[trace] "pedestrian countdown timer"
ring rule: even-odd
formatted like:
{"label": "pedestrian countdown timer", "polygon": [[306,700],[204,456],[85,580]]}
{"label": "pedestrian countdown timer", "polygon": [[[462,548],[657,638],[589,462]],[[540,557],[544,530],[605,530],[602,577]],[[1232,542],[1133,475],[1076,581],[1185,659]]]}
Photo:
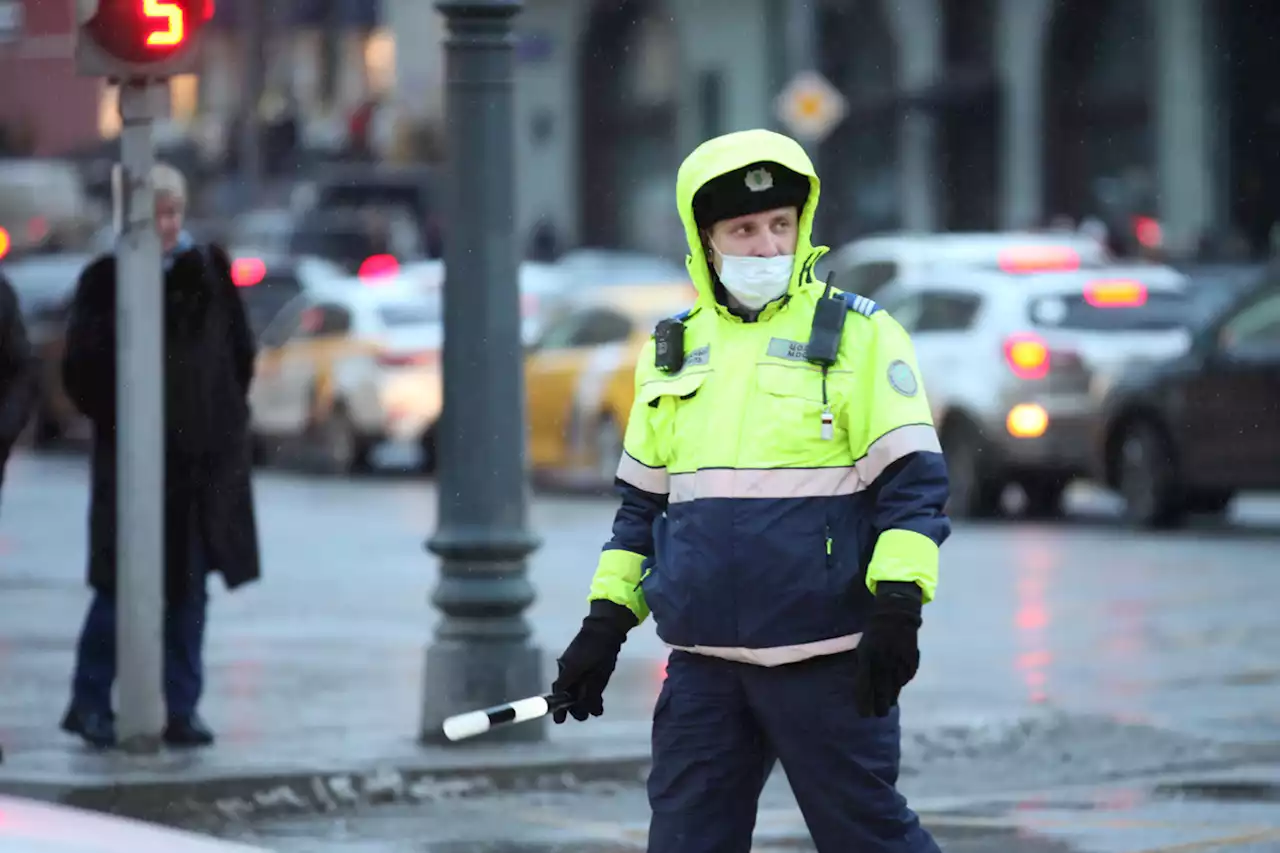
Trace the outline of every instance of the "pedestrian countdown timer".
{"label": "pedestrian countdown timer", "polygon": [[196,49],[201,31],[213,14],[215,0],[77,0],[79,31],[77,35],[77,63],[80,73],[117,79],[140,78],[160,78],[196,70]]}

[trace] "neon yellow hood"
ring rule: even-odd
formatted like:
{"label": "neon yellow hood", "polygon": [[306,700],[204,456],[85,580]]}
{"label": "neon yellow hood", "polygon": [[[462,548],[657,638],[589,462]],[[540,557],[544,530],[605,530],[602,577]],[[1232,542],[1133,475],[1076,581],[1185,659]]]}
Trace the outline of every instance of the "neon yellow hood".
{"label": "neon yellow hood", "polygon": [[812,246],[812,227],[820,192],[820,182],[810,159],[800,144],[789,137],[769,130],[755,129],[726,134],[706,141],[689,154],[680,167],[677,180],[677,202],[690,250],[686,263],[689,275],[699,295],[699,303],[715,304],[713,279],[693,213],[693,197],[702,186],[716,177],[760,161],[775,162],[809,179],[811,189],[798,221],[798,238],[789,292],[793,294],[807,283],[801,280],[801,273],[828,251],[826,246]]}

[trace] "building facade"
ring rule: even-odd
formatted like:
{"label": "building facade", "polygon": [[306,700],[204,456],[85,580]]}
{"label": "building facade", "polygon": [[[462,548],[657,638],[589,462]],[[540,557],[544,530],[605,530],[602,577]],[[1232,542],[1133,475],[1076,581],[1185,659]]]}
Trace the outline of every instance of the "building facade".
{"label": "building facade", "polygon": [[521,225],[549,217],[569,243],[680,253],[684,241],[674,222],[674,176],[681,157],[700,140],[720,132],[758,126],[779,128],[773,101],[792,72],[816,68],[844,94],[848,115],[824,140],[811,146],[825,181],[822,236],[834,244],[882,229],[965,230],[1039,226],[1056,216],[1095,217],[1124,225],[1139,216],[1156,219],[1168,250],[1186,252],[1210,234],[1233,230],[1261,252],[1280,213],[1280,95],[1277,52],[1265,46],[1280,21],[1280,4],[1260,0],[777,0],[527,0],[518,21],[523,49],[518,78]]}
{"label": "building facade", "polygon": [[[843,121],[810,149],[825,180],[820,235],[834,245],[872,231],[1011,228],[1041,225],[1055,217],[1099,217],[1122,226],[1139,215],[1158,221],[1167,248],[1185,252],[1211,235],[1231,235],[1260,252],[1268,246],[1280,212],[1280,56],[1270,39],[1280,28],[1280,2],[1265,0],[524,0],[517,27],[517,134],[519,229],[549,222],[563,245],[605,246],[680,255],[685,250],[673,200],[677,164],[701,139],[735,129],[779,126],[773,101],[795,72],[816,69],[841,91],[849,107]],[[231,120],[246,109],[248,93],[260,92],[259,115],[287,104],[299,114],[304,145],[340,143],[361,103],[382,103],[375,152],[393,158],[406,128],[430,128],[444,137],[444,20],[431,0],[295,0],[289,3],[219,0],[203,75],[171,83],[173,120],[160,134],[194,134],[214,153],[226,148]],[[71,56],[71,4],[41,0],[0,0],[0,8],[22,8],[21,31],[0,28],[0,74],[23,85],[0,86],[0,126],[41,156],[73,151],[114,132],[115,105],[100,82],[75,77]],[[258,20],[252,12],[268,8],[276,15]],[[248,33],[264,32],[260,51]]]}

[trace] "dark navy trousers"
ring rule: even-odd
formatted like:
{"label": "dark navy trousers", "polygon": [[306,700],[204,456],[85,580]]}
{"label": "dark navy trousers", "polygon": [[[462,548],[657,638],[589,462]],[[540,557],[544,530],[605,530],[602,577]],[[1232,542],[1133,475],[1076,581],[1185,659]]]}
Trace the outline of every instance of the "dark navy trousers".
{"label": "dark navy trousers", "polygon": [[900,756],[899,709],[884,718],[859,718],[854,705],[854,651],[768,669],[674,650],[669,659],[667,677],[656,705],[652,737],[653,765],[648,781],[651,816],[648,853],[750,853],[759,795],[776,759],[782,764],[818,853],[939,853],[939,848],[896,789]]}
{"label": "dark navy trousers", "polygon": [[[207,591],[202,578],[192,581],[182,600],[166,604],[164,616],[164,691],[169,717],[174,718],[188,717],[195,712],[203,689],[203,646],[207,606]],[[78,708],[110,715],[112,711],[112,687],[117,673],[116,650],[116,627],[117,611],[115,594],[96,592],[88,611],[78,645],[73,687],[73,702]]]}

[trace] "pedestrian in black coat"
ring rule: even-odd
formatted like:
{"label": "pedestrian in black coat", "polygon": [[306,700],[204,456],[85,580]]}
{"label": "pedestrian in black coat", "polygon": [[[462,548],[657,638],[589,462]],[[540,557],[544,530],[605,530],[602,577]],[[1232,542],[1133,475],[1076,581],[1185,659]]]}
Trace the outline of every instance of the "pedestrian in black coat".
{"label": "pedestrian in black coat", "polygon": [[3,486],[5,469],[9,456],[33,409],[38,391],[38,363],[27,337],[17,298],[9,281],[0,273],[0,487]]}
{"label": "pedestrian in black coat", "polygon": [[[198,248],[181,229],[185,189],[180,173],[161,165],[155,173],[157,226],[164,252],[165,406],[165,696],[169,714],[164,739],[176,747],[212,744],[213,734],[195,711],[203,688],[202,650],[207,599],[206,575],[220,572],[229,590],[258,579],[260,570],[249,453],[247,396],[253,376],[254,346],[243,306],[231,278],[229,258],[218,247]],[[93,424],[88,580],[95,593],[79,644],[72,701],[62,727],[100,748],[116,743],[110,696],[115,674],[117,487],[115,332],[116,259],[108,255],[93,261],[81,276],[70,312],[62,377],[70,398]]]}

